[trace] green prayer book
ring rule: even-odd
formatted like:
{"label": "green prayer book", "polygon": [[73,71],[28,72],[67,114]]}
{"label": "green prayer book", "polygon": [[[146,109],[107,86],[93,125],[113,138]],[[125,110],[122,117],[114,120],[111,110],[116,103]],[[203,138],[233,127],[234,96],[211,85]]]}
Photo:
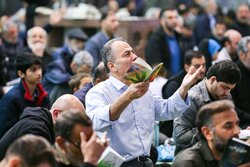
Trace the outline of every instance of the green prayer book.
{"label": "green prayer book", "polygon": [[143,82],[147,80],[150,80],[148,81],[152,82],[162,68],[163,67],[163,63],[161,63],[156,66],[152,69],[153,68],[142,59],[141,58],[137,58],[134,62],[130,67],[124,76],[125,79],[130,81],[132,83],[136,83]]}

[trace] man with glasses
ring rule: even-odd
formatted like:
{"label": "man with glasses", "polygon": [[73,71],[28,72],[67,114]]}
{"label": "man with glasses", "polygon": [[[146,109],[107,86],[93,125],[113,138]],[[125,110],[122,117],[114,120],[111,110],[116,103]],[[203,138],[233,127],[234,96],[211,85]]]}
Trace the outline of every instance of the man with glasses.
{"label": "man with glasses", "polygon": [[185,112],[184,112],[178,117],[174,121],[174,129],[173,136],[175,140],[176,144],[176,148],[175,153],[176,154],[182,150],[192,146],[200,140],[198,133],[198,131],[196,127],[195,122],[196,115],[199,109],[204,105],[212,102],[218,100],[227,99],[231,99],[230,92],[240,80],[240,70],[237,65],[233,62],[229,60],[224,60],[210,67],[207,72],[206,77],[196,85],[191,88],[188,93],[190,97],[191,104]]}
{"label": "man with glasses", "polygon": [[241,79],[240,81],[232,91],[232,96],[235,104],[237,108],[241,111],[242,111],[239,116],[240,118],[240,123],[242,128],[247,128],[245,127],[250,126],[250,90],[249,92],[250,79],[250,35],[246,37],[242,38],[238,45],[238,51],[239,59],[236,63],[240,69],[241,73]]}
{"label": "man with glasses", "polygon": [[[197,69],[202,65],[204,67],[201,72],[198,76],[198,81],[200,81],[204,78],[206,69],[205,63],[206,65],[205,58],[200,51],[198,51],[188,50],[184,56],[184,68],[182,71],[175,75],[171,77],[163,87],[162,90],[162,94],[164,99],[166,99],[173,95],[175,92],[181,85],[183,79],[192,65],[193,66]],[[173,129],[173,121],[171,120],[167,121],[165,121],[160,123],[160,132],[161,132],[169,137],[172,137]]]}

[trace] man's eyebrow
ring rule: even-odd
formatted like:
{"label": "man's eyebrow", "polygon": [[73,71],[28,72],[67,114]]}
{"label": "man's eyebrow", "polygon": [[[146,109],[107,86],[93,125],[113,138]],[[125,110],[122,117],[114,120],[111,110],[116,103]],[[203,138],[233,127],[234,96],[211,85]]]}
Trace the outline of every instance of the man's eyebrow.
{"label": "man's eyebrow", "polygon": [[134,52],[134,50],[132,49],[128,49],[124,51],[123,50],[122,55],[123,55],[129,52]]}

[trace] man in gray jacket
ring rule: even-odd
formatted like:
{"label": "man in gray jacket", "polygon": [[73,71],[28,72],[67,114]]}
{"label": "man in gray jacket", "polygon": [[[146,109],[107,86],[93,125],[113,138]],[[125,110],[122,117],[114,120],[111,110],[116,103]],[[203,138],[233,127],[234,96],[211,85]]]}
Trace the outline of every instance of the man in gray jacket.
{"label": "man in gray jacket", "polygon": [[209,68],[205,78],[196,85],[190,89],[188,93],[190,97],[190,104],[189,108],[178,117],[174,121],[174,129],[173,136],[175,140],[176,144],[176,148],[175,153],[176,154],[182,150],[192,146],[199,141],[198,131],[196,127],[195,122],[196,115],[199,109],[204,105],[217,100],[227,99],[231,99],[230,91],[236,86],[240,79],[240,71],[237,65],[231,61],[226,60],[218,63]]}

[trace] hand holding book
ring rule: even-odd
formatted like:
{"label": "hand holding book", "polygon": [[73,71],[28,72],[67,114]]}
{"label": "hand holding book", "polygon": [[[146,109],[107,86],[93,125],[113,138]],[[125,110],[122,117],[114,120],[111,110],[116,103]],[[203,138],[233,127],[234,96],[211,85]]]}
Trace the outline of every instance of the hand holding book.
{"label": "hand holding book", "polygon": [[130,67],[126,74],[124,76],[125,79],[130,81],[132,83],[136,83],[143,82],[147,80],[150,80],[148,81],[152,82],[162,68],[163,67],[163,63],[161,63],[156,66],[152,69],[143,59],[139,58],[138,57]]}

